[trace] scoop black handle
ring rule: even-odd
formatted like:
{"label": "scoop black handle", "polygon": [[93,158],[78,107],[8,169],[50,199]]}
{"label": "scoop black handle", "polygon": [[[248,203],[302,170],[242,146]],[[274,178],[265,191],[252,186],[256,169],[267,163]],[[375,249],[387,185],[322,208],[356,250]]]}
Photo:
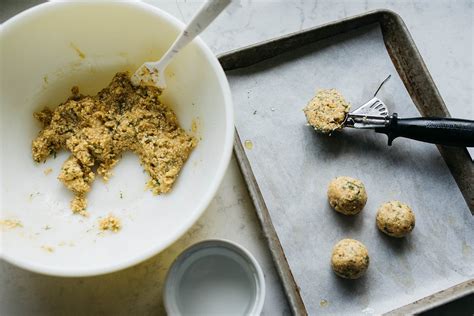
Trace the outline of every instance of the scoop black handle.
{"label": "scoop black handle", "polygon": [[388,124],[383,127],[379,127],[375,128],[375,132],[387,134],[388,138],[388,145],[391,145],[394,139],[398,137],[403,137],[430,143],[450,146],[469,147],[474,147],[474,121],[461,119],[447,118],[439,118],[435,117],[431,118],[411,118],[399,119],[395,112],[390,119]]}

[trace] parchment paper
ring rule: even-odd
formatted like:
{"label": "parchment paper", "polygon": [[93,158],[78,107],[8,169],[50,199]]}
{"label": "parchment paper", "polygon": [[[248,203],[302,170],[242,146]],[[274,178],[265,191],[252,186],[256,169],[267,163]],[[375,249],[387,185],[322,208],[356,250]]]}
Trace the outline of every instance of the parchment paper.
{"label": "parchment paper", "polygon": [[[474,277],[474,221],[453,178],[435,146],[406,139],[395,139],[393,147],[388,147],[386,136],[372,131],[346,130],[330,137],[317,134],[306,123],[302,109],[319,88],[337,88],[355,108],[371,98],[379,83],[390,73],[392,78],[377,95],[400,117],[415,117],[419,115],[392,63],[385,48],[379,26],[373,26],[316,43],[250,67],[228,73],[236,110],[236,123],[242,142],[251,141],[254,147],[246,150],[248,157],[305,304],[309,313],[368,314],[385,312]],[[366,207],[357,217],[347,217],[334,212],[328,204],[326,194],[329,181],[339,175],[355,176],[365,183],[369,198]],[[342,238],[355,238],[368,246],[371,263],[366,275],[358,280],[344,280],[334,275],[330,267],[331,249]],[[375,224],[375,215],[379,204],[392,199],[403,201],[412,207],[416,215],[416,227],[411,235],[403,239],[393,239],[379,232]]]}

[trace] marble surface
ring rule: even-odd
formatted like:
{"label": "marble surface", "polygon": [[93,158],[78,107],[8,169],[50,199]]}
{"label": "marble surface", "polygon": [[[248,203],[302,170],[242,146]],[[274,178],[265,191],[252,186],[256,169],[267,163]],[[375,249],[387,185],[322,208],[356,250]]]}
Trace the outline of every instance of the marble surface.
{"label": "marble surface", "polygon": [[[222,184],[216,196],[207,211],[188,233],[164,252],[134,267],[112,274],[90,278],[57,278],[44,276],[24,271],[0,260],[0,315],[59,314],[127,314],[156,315],[163,314],[161,295],[163,280],[167,269],[174,258],[187,246],[203,239],[212,238],[226,238],[237,242],[248,248],[261,264],[266,276],[267,292],[263,315],[274,315],[289,314],[289,310],[271,260],[260,231],[256,216],[235,159],[233,159]],[[237,1],[201,36],[216,54],[281,35],[307,28],[347,16],[378,8],[386,8],[398,12],[405,21],[452,115],[474,119],[473,54],[473,4],[471,0],[457,1],[431,0],[402,0],[398,1],[382,0],[325,0],[249,1]],[[190,19],[202,1],[148,1],[186,22]],[[20,1],[2,0],[0,8],[2,19],[35,1],[27,0]]]}
{"label": "marble surface", "polygon": [[187,234],[162,253],[138,265],[122,271],[101,276],[85,278],[63,278],[51,277],[28,272],[4,262],[0,262],[0,315],[94,315],[98,314],[115,315],[164,315],[162,301],[162,287],[167,270],[172,262],[184,249],[198,241],[213,238],[224,238],[237,242],[253,253],[264,271],[267,286],[266,303],[263,315],[276,315],[289,314],[289,310],[259,228],[255,212],[235,160],[233,159],[218,193],[205,213]]}

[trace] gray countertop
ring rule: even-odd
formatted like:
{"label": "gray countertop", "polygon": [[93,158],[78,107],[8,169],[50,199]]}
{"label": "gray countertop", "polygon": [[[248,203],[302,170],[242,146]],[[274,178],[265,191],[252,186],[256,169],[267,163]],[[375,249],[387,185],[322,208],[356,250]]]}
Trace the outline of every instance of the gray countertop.
{"label": "gray countertop", "polygon": [[[0,315],[53,314],[130,314],[151,315],[163,313],[161,298],[163,279],[172,260],[187,246],[203,239],[212,238],[226,238],[238,242],[250,250],[261,264],[266,277],[267,293],[263,315],[289,314],[289,310],[260,230],[254,210],[235,160],[233,159],[222,184],[216,196],[207,211],[186,235],[162,253],[134,267],[112,274],[90,278],[58,278],[39,275],[24,271],[0,260]],[[452,115],[458,117],[474,119],[473,54],[473,2],[469,0],[463,1],[422,0],[406,1],[371,0],[365,1],[348,0],[324,1],[249,1],[235,3],[201,36],[216,54],[288,33],[311,27],[343,17],[378,8],[390,9],[400,14],[405,21]],[[188,21],[202,1],[146,1],[163,9],[183,21]],[[38,1],[1,0],[0,13],[1,20]]]}

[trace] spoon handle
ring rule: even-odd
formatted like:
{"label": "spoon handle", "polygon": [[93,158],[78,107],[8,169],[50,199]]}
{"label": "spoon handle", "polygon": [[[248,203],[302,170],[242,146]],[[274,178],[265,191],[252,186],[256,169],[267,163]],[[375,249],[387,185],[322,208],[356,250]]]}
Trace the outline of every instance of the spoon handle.
{"label": "spoon handle", "polygon": [[189,43],[207,27],[226,7],[230,4],[231,0],[208,0],[200,9],[181,33],[159,62],[160,66],[164,68],[170,62],[174,55],[178,53],[181,48],[185,47]]}

